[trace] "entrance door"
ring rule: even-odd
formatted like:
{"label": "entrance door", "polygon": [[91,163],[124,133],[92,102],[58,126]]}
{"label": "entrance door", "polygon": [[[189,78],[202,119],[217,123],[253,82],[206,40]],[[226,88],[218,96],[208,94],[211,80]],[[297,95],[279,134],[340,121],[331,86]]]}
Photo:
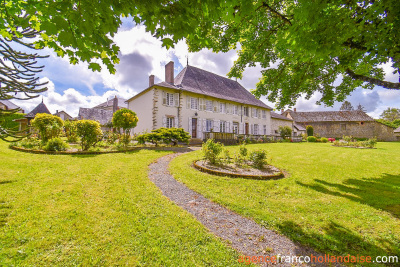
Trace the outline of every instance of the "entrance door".
{"label": "entrance door", "polygon": [[192,130],[191,128],[192,132],[192,138],[197,138],[197,118],[192,118]]}
{"label": "entrance door", "polygon": [[249,124],[247,123],[245,123],[245,134],[248,135],[249,133]]}

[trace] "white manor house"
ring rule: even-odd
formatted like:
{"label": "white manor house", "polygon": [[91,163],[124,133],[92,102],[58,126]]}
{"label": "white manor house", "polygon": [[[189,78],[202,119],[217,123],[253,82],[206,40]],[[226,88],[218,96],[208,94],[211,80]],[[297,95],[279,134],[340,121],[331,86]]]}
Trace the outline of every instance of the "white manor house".
{"label": "white manor house", "polygon": [[217,132],[253,135],[268,135],[272,134],[271,123],[271,108],[256,98],[247,90],[236,81],[209,72],[192,66],[186,66],[174,79],[174,64],[171,60],[165,67],[165,81],[154,85],[154,75],[149,76],[149,87],[127,100],[128,108],[135,112],[139,119],[137,126],[134,130],[135,134],[163,127],[178,127],[183,128],[194,138],[203,139],[206,132]]}

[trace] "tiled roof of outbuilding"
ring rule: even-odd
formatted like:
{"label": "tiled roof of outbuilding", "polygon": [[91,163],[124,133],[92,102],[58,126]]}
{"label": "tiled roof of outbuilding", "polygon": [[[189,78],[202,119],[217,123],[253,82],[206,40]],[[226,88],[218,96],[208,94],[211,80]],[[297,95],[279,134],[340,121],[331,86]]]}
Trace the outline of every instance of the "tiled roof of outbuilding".
{"label": "tiled roof of outbuilding", "polygon": [[399,127],[393,131],[396,133],[400,133],[400,127]]}
{"label": "tiled roof of outbuilding", "polygon": [[354,110],[352,111],[328,111],[306,112],[297,112],[289,111],[291,116],[294,120],[296,122],[339,122],[341,121],[345,122],[354,121],[374,121],[374,119],[366,114],[366,113],[360,110]]}
{"label": "tiled roof of outbuilding", "polygon": [[37,115],[36,114],[40,113],[44,113],[51,114],[47,107],[46,106],[43,102],[43,101],[30,112],[26,115],[24,116],[27,118],[33,118]]}
{"label": "tiled roof of outbuilding", "polygon": [[96,108],[79,108],[78,120],[79,119],[85,119],[98,121],[101,125],[104,125],[110,122],[111,122],[113,115],[113,111],[111,110],[107,110]]}
{"label": "tiled roof of outbuilding", "polygon": [[274,112],[271,112],[271,118],[284,120],[293,121],[293,120],[289,118]]}
{"label": "tiled roof of outbuilding", "polygon": [[4,104],[8,109],[16,109],[21,108],[19,107],[10,101],[8,100],[0,100],[0,103]]}

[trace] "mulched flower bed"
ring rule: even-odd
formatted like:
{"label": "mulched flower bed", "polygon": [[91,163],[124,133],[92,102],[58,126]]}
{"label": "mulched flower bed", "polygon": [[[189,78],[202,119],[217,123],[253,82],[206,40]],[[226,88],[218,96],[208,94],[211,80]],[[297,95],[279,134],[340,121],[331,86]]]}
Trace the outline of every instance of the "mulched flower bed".
{"label": "mulched flower bed", "polygon": [[226,165],[213,165],[203,160],[198,160],[193,163],[193,166],[200,171],[215,175],[222,176],[227,176],[235,178],[260,179],[260,180],[277,179],[284,178],[283,172],[277,168],[271,165],[267,165],[262,169],[257,169],[249,167],[247,168],[243,168],[236,166],[232,164]]}

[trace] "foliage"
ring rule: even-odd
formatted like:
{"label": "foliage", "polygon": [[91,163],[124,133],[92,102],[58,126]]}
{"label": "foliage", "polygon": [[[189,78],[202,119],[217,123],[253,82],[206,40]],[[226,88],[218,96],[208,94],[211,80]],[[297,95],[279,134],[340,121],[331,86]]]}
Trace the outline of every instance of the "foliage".
{"label": "foliage", "polygon": [[377,121],[388,126],[393,128],[397,128],[400,127],[400,119],[397,119],[393,121],[390,121],[382,119],[378,119],[375,121]]}
{"label": "foliage", "polygon": [[43,148],[44,150],[49,151],[67,151],[65,150],[69,147],[67,143],[66,143],[61,139],[56,137],[51,139],[50,139]]}
{"label": "foliage", "polygon": [[204,158],[212,164],[216,164],[218,161],[219,154],[223,151],[224,145],[218,142],[216,142],[212,139],[208,139],[202,146],[202,150]]}
{"label": "foliage", "polygon": [[137,117],[135,112],[126,108],[122,108],[122,109],[116,111],[113,115],[112,121],[113,127],[118,128],[122,128],[124,132],[124,134],[129,134],[130,130],[136,127],[138,121],[138,117]]}
{"label": "foliage", "polygon": [[307,125],[306,128],[307,136],[314,136],[314,130],[312,126],[311,125]]}
{"label": "foliage", "polygon": [[77,129],[77,125],[76,121],[71,120],[68,120],[64,121],[64,128],[67,139],[68,142],[73,143],[77,142],[78,140]]}
{"label": "foliage", "polygon": [[223,152],[224,154],[222,159],[225,164],[229,164],[232,163],[232,158],[229,150],[228,149],[224,149]]}
{"label": "foliage", "polygon": [[253,167],[261,170],[266,163],[267,154],[265,150],[260,149],[256,149],[258,150],[252,151],[249,155],[249,159],[252,163],[252,165]]}
{"label": "foliage", "polygon": [[307,142],[317,142],[317,138],[313,136],[308,136],[307,138]]}
{"label": "foliage", "polygon": [[354,108],[350,102],[348,101],[344,101],[341,106],[340,109],[340,111],[350,111],[354,110]]}
{"label": "foliage", "polygon": [[186,132],[183,128],[165,128],[163,127],[156,130],[152,130],[151,133],[145,133],[137,136],[136,139],[137,140],[139,144],[144,144],[146,142],[150,142],[156,145],[157,146],[161,141],[162,143],[175,145],[174,146],[178,144],[178,142],[188,143],[190,139],[190,134]]}
{"label": "foliage", "polygon": [[119,137],[119,143],[123,144],[125,149],[126,147],[127,149],[127,145],[128,146],[132,139],[130,135],[128,134],[121,134]]}
{"label": "foliage", "polygon": [[58,137],[61,131],[64,124],[61,118],[57,116],[49,114],[43,113],[38,113],[40,114],[36,114],[35,118],[31,121],[31,125],[39,131],[40,137],[41,138],[43,142],[47,142],[49,139],[53,138]]}
{"label": "foliage", "polygon": [[118,140],[119,136],[118,134],[112,131],[105,131],[103,135],[103,139],[109,144],[113,144]]}
{"label": "foliage", "polygon": [[26,137],[17,142],[16,142],[12,144],[18,147],[22,147],[28,149],[40,149],[42,145],[42,143],[37,137],[33,136],[28,136],[30,137]]}
{"label": "foliage", "polygon": [[342,140],[337,140],[333,142],[335,147],[336,146],[354,147],[357,148],[372,148],[376,147],[377,142],[377,138],[373,138],[361,141],[351,137],[352,136],[344,136]]}
{"label": "foliage", "polygon": [[381,119],[386,120],[392,122],[396,120],[400,120],[400,109],[396,108],[386,108],[388,109],[384,110],[380,116]]}
{"label": "foliage", "polygon": [[365,112],[366,112],[366,111],[365,107],[360,104],[357,106],[357,110],[359,110]]}
{"label": "foliage", "polygon": [[245,144],[241,144],[239,148],[239,152],[240,156],[245,157],[243,158],[247,157],[248,153],[248,150]]}
{"label": "foliage", "polygon": [[19,123],[14,121],[14,120],[24,118],[24,115],[26,114],[20,113],[11,113],[13,114],[9,114],[2,116],[0,116],[0,127],[6,128],[10,130],[17,131],[19,127]]}
{"label": "foliage", "polygon": [[335,141],[335,138],[328,138],[328,141],[332,143]]}
{"label": "foliage", "polygon": [[81,147],[83,151],[87,150],[91,147],[96,145],[96,143],[100,141],[102,137],[102,133],[100,124],[96,121],[90,120],[80,120],[76,122],[77,130],[77,134],[80,138]]}
{"label": "foliage", "polygon": [[322,137],[321,140],[322,143],[327,143],[329,141],[328,138]]}
{"label": "foliage", "polygon": [[292,131],[291,127],[287,126],[279,126],[279,132],[281,137],[285,139],[286,138],[290,137],[292,133]]}

